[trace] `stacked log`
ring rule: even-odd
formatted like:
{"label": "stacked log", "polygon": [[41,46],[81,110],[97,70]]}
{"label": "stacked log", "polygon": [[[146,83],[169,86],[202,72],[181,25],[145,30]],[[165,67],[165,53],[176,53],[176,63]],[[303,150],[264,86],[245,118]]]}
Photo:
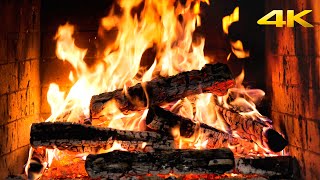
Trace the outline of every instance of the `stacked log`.
{"label": "stacked log", "polygon": [[[169,77],[160,77],[144,83],[139,83],[125,90],[121,89],[100,94],[92,97],[90,105],[90,118],[84,120],[81,124],[66,122],[44,123],[36,123],[32,125],[30,142],[35,151],[32,156],[32,163],[29,164],[28,171],[31,175],[41,174],[44,168],[46,149],[53,149],[66,150],[81,153],[86,152],[91,153],[86,160],[86,170],[91,178],[101,178],[118,179],[124,175],[131,176],[145,176],[149,174],[168,174],[172,173],[177,175],[194,174],[221,174],[234,168],[235,161],[233,153],[247,155],[254,149],[255,143],[276,152],[280,151],[288,144],[282,136],[269,126],[253,119],[242,116],[236,112],[217,106],[217,110],[222,116],[230,127],[231,131],[236,131],[240,137],[234,137],[232,133],[221,131],[203,123],[195,122],[190,119],[177,115],[160,107],[164,104],[174,102],[188,96],[208,92],[221,96],[225,94],[235,83],[227,66],[219,63],[213,65],[207,64],[202,69],[185,72]],[[143,110],[149,108],[146,120],[147,131],[133,131],[91,126],[85,124],[91,124],[91,120],[98,119],[103,115],[103,111],[111,103],[115,103],[122,112]],[[182,138],[190,138],[201,134],[201,140],[206,142],[206,150],[197,150],[177,149],[172,132],[177,127]],[[252,172],[261,172],[252,168],[258,161],[249,161],[245,159],[236,160],[238,167],[237,171],[243,171],[242,167],[249,164]],[[121,149],[126,151],[114,151],[102,154],[98,154],[113,147],[115,142],[121,145]],[[289,160],[276,160],[264,161],[274,165],[278,161],[281,166],[288,165]],[[274,172],[279,175],[278,169],[272,169],[265,174]],[[66,118],[70,112],[66,112],[58,118]],[[232,148],[233,152],[228,148]]]}
{"label": "stacked log", "polygon": [[[228,147],[232,148],[233,152],[237,154],[247,155],[251,153],[255,149],[254,144],[250,143],[250,142],[243,139],[234,137],[230,134],[217,129],[213,127],[203,123],[195,122],[190,119],[180,116],[162,108],[158,106],[153,106],[149,108],[148,114],[146,118],[146,124],[149,129],[160,133],[166,135],[171,134],[173,128],[179,128],[180,136],[185,138],[189,138],[195,134],[201,134],[202,141],[206,141],[206,148],[210,149],[219,148],[228,148]],[[265,151],[258,147],[261,153]]]}
{"label": "stacked log", "polygon": [[241,138],[249,140],[254,142],[273,151],[274,152],[279,152],[285,148],[287,146],[288,142],[276,131],[270,126],[266,124],[261,121],[255,120],[250,117],[246,117],[241,115],[240,114],[224,108],[219,106],[216,106],[217,111],[220,113],[229,126],[232,131],[236,131],[237,133]]}
{"label": "stacked log", "polygon": [[94,155],[90,155],[87,157],[85,167],[90,177],[95,178],[99,178],[118,179],[124,175],[131,176],[145,176],[149,174],[157,175],[160,174],[167,174],[172,173],[178,175],[204,173],[210,173],[221,174],[232,169],[234,166],[234,159],[232,151],[228,149],[197,150],[184,150],[174,149],[176,150],[162,151],[158,151],[150,153],[137,152],[115,151],[109,153]]}
{"label": "stacked log", "polygon": [[119,89],[112,92],[108,92],[93,96],[90,105],[91,118],[99,118],[100,114],[109,102],[115,101],[119,109],[124,112],[129,111],[133,111],[145,109],[149,105],[160,105],[176,101],[187,96],[208,92],[218,95],[225,95],[230,87],[233,87],[235,83],[230,72],[226,64],[216,63],[218,64],[207,64],[200,70],[194,70],[186,72],[183,72],[174,76],[157,78],[143,84],[139,83],[129,88],[125,92],[123,89]]}
{"label": "stacked log", "polygon": [[30,142],[33,147],[45,147],[51,149],[56,148],[60,150],[65,150],[82,153],[85,152],[92,153],[96,153],[102,150],[106,150],[112,147],[113,143],[117,140],[117,143],[121,144],[122,148],[133,151],[143,151],[147,147],[151,147],[154,149],[174,149],[173,140],[156,132],[140,131],[119,130],[110,128],[96,127],[88,125],[66,122],[57,122],[53,123],[49,122],[45,122],[43,123],[36,123],[32,124]]}
{"label": "stacked log", "polygon": [[269,157],[241,158],[234,157],[230,149],[220,148],[221,149],[201,150],[180,150],[158,151],[150,153],[140,152],[115,151],[107,153],[95,155],[89,155],[86,160],[85,167],[88,174],[91,178],[98,178],[119,179],[123,177],[136,177],[141,178],[148,176],[159,176],[172,174],[176,177],[182,177],[189,174],[196,175],[201,175],[205,174],[210,175],[217,176],[226,172],[231,172],[235,175],[240,175],[240,178],[247,177],[244,175],[249,175],[262,178],[268,177],[274,179],[290,179],[298,177],[297,160],[289,156]]}

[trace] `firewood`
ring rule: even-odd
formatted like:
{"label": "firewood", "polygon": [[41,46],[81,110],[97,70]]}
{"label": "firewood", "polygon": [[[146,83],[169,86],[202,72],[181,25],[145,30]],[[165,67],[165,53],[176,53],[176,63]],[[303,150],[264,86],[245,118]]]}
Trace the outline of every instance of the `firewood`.
{"label": "firewood", "polygon": [[144,109],[149,105],[161,105],[170,102],[176,101],[187,96],[201,93],[210,92],[218,95],[222,95],[226,94],[227,90],[235,84],[230,71],[225,64],[218,63],[216,64],[207,64],[200,70],[194,70],[178,74],[174,76],[157,78],[143,84],[139,83],[127,89],[128,90],[119,89],[112,92],[108,92],[93,96],[90,105],[91,118],[97,118],[109,102],[115,101],[119,109],[124,112],[132,110],[140,110]]}
{"label": "firewood", "polygon": [[297,169],[298,165],[296,159],[290,156],[278,156],[274,157],[265,157],[243,158],[236,158],[235,161],[235,172],[241,174],[255,174],[267,177],[271,179],[291,179],[295,177],[295,178],[299,179],[298,177],[298,173]]}
{"label": "firewood", "polygon": [[[231,135],[227,133],[210,126],[203,123],[196,123],[189,119],[175,114],[158,106],[153,106],[149,109],[146,121],[147,127],[150,129],[166,135],[171,134],[173,128],[177,128],[178,126],[180,132],[180,136],[187,138],[191,137],[195,133],[202,133],[203,141],[207,141],[206,148],[210,149],[228,147],[232,148],[232,149],[235,154],[239,154],[244,155],[253,153],[254,148],[254,144],[242,139],[236,138]],[[261,154],[265,151],[260,148],[256,148]]]}
{"label": "firewood", "polygon": [[232,151],[226,148],[221,149],[203,150],[181,150],[157,151],[150,153],[137,152],[117,151],[95,155],[87,155],[85,166],[88,174],[91,178],[99,178],[118,179],[124,176],[144,176],[150,174],[155,175],[172,173],[176,175],[207,173],[221,174],[232,169],[234,166],[234,159]]}
{"label": "firewood", "polygon": [[52,149],[57,148],[61,150],[67,150],[77,152],[83,152],[96,153],[102,150],[111,148],[115,140],[120,144],[121,144],[123,148],[130,150],[143,150],[147,147],[151,147],[154,149],[173,149],[173,143],[172,139],[163,136],[158,133],[154,132],[141,131],[141,132],[136,131],[120,130],[109,128],[97,127],[86,125],[67,122],[56,122],[54,123],[36,123],[32,124],[30,142],[33,147],[38,147],[40,146]]}
{"label": "firewood", "polygon": [[243,116],[238,113],[231,110],[229,110],[219,106],[216,106],[216,108],[230,127],[231,131],[236,131],[237,133],[241,138],[249,140],[254,142],[263,147],[265,147],[269,149],[274,152],[279,152],[285,148],[287,146],[288,142],[276,131],[270,126],[260,121],[255,120],[249,117],[247,117]]}

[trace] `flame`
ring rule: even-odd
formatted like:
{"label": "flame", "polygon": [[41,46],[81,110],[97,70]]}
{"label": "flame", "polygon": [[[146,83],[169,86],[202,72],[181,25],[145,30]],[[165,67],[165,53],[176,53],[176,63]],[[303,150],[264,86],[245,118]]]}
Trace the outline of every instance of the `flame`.
{"label": "flame", "polygon": [[123,148],[121,145],[121,143],[119,143],[115,140],[113,143],[112,147],[108,149],[100,150],[99,150],[98,154],[111,152],[112,151],[116,150],[127,151],[127,149]]}
{"label": "flame", "polygon": [[225,34],[228,34],[229,32],[229,26],[234,22],[240,21],[239,20],[239,7],[236,7],[232,13],[231,14],[224,17],[223,16],[222,22],[223,30]]}
{"label": "flame", "polygon": [[[233,23],[239,21],[239,7],[236,7],[232,13],[231,14],[224,17],[223,16],[222,22],[223,30],[225,34],[229,34],[229,26]],[[242,41],[239,40],[233,41],[231,39],[230,43],[232,52],[239,58],[246,58],[250,56],[250,52],[249,51],[244,49]],[[229,59],[230,54],[227,59],[229,60]]]}
{"label": "flame", "polygon": [[[126,92],[127,88],[138,83],[144,83],[158,76],[171,76],[183,72],[201,68],[207,63],[213,61],[204,55],[204,38],[193,39],[193,33],[197,26],[201,26],[200,9],[201,1],[209,5],[209,0],[187,0],[185,4],[172,0],[134,0],[130,1],[124,0],[117,0],[118,5],[121,9],[121,14],[113,8],[107,17],[102,18],[98,33],[101,39],[107,39],[105,32],[116,31],[115,39],[106,41],[106,47],[103,52],[103,58],[98,60],[96,64],[89,67],[84,60],[87,50],[78,47],[73,36],[76,27],[68,23],[60,26],[55,37],[57,42],[56,53],[58,59],[69,62],[75,70],[69,72],[69,79],[73,84],[71,88],[65,92],[55,83],[50,84],[47,95],[47,99],[51,109],[51,115],[46,121],[60,121],[77,122],[90,117],[89,111],[90,99],[94,95],[122,88]],[[188,97],[166,106],[176,113],[193,120],[196,124],[203,123],[213,126],[227,133],[228,128],[222,119],[217,115],[214,108],[217,103],[227,108],[242,108],[241,114],[265,120],[261,114],[256,110],[255,104],[265,93],[260,90],[248,90],[241,85],[244,77],[244,72],[236,79],[237,86],[229,90],[228,95],[221,97],[215,97],[211,94],[204,94]],[[104,126],[118,129],[135,130],[145,130],[144,121],[149,110],[124,114],[119,109],[114,101],[110,101],[100,115],[101,119],[93,121],[93,125]],[[206,148],[208,142],[198,127],[192,136],[188,138],[180,136],[180,130],[177,126],[172,131],[179,148],[185,148],[202,149]],[[237,7],[232,14],[223,18],[223,30],[227,34],[230,24],[239,20],[239,8]],[[151,68],[140,67],[141,59],[146,50],[151,48],[156,50],[156,58],[147,60]],[[235,55],[242,57],[250,56],[248,52],[243,54],[243,46],[240,40],[233,44]],[[63,157],[60,151],[48,151],[48,161],[50,165],[53,157],[59,158]],[[125,150],[116,140],[110,149],[101,150],[99,153],[109,152],[113,150]],[[228,102],[228,96],[237,96],[232,102]],[[86,158],[86,154],[82,154],[80,159]],[[143,142],[142,147],[148,145]],[[137,13],[135,9],[140,9]]]}
{"label": "flame", "polygon": [[245,51],[242,43],[240,40],[238,40],[234,42],[235,41],[232,41],[230,42],[232,51],[238,58],[245,58],[250,56],[250,52],[246,50]]}

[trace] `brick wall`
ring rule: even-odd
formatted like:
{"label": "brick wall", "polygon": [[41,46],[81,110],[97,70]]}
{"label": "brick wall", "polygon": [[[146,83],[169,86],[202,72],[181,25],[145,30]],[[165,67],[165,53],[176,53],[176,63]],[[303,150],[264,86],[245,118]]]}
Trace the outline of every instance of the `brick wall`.
{"label": "brick wall", "polygon": [[314,11],[305,17],[307,21],[314,25],[314,28],[305,28],[297,24],[292,28],[282,27],[284,28],[278,28],[271,26],[266,27],[266,46],[267,76],[268,97],[271,104],[271,116],[274,122],[274,126],[285,135],[289,142],[288,149],[291,155],[297,157],[301,170],[301,174],[304,179],[316,179],[320,177],[320,80],[320,6],[320,1],[308,0],[301,0],[295,1],[285,0],[281,1],[275,0],[267,1],[266,13],[276,9],[284,9],[282,10],[293,9],[296,13],[306,9],[310,9]]}
{"label": "brick wall", "polygon": [[40,0],[16,0],[10,1],[0,1],[0,20],[1,24],[0,33],[0,143],[0,179],[12,174],[18,174],[23,172],[23,166],[26,162],[28,154],[29,142],[29,136],[30,126],[32,122],[38,121],[40,109],[39,107],[40,97],[39,68],[40,46]]}

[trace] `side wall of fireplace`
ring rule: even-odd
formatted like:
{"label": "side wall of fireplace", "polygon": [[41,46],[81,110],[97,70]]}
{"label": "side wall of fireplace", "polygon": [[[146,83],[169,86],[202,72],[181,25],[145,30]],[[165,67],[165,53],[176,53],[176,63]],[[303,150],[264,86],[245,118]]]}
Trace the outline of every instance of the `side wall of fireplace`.
{"label": "side wall of fireplace", "polygon": [[[303,18],[315,26],[312,28],[306,28],[296,23],[294,28],[283,27],[279,28],[272,26],[266,26],[266,37],[267,83],[268,90],[267,95],[271,104],[271,117],[274,122],[274,126],[283,133],[289,142],[288,148],[290,155],[294,156],[298,159],[301,171],[301,174],[304,179],[313,179],[320,176],[320,80],[320,1],[308,0],[300,0],[294,1],[286,0],[282,1],[276,0],[267,1],[266,13],[276,9],[283,9],[285,13],[287,9],[293,9],[297,13],[307,9],[314,10]],[[287,15],[284,15],[285,20]]]}
{"label": "side wall of fireplace", "polygon": [[23,166],[27,160],[29,145],[29,133],[31,123],[39,120],[40,104],[40,97],[39,64],[40,50],[40,0],[5,0],[0,2],[0,93],[0,179],[7,177],[8,175],[19,174],[23,173]]}

